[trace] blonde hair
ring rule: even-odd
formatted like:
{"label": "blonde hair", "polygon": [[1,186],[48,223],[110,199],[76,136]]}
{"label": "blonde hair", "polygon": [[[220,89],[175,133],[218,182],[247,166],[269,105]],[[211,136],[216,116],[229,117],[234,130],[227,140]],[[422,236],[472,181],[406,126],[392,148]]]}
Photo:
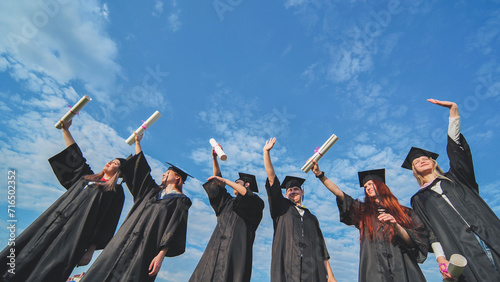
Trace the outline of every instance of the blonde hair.
{"label": "blonde hair", "polygon": [[[439,166],[436,161],[433,158],[429,157],[433,164],[432,175],[434,175],[436,179],[437,178],[444,179],[449,181],[453,183],[453,181],[449,178],[445,176],[443,171]],[[425,184],[424,182],[424,178],[418,173],[412,163],[412,168],[413,174],[418,184],[422,187],[423,184]]]}

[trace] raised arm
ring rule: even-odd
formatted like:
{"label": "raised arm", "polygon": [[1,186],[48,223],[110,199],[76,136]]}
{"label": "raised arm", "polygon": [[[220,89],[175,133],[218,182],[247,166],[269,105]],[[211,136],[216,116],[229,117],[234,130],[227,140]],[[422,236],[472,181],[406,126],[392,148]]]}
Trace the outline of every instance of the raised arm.
{"label": "raised arm", "polygon": [[134,133],[135,137],[135,153],[138,154],[141,152],[142,152],[142,147],[140,143],[143,137],[143,134],[138,135],[135,131]]}
{"label": "raised arm", "polygon": [[276,141],[276,137],[270,138],[272,139],[267,140],[265,145],[263,148],[263,153],[265,169],[266,171],[270,186],[272,186],[274,182],[275,177],[275,173],[274,168],[272,164],[270,155],[270,151],[273,147]]}
{"label": "raised arm", "polygon": [[343,200],[344,198],[344,194],[335,183],[326,177],[324,173],[319,168],[317,161],[313,160],[312,159],[313,165],[312,170],[316,177],[320,179],[320,181],[324,184],[326,188],[332,192],[339,200]]}
{"label": "raised arm", "polygon": [[212,154],[213,172],[213,176],[222,176],[221,172],[217,159],[217,154],[214,147],[212,147]]}
{"label": "raised arm", "polygon": [[69,130],[70,125],[71,127],[72,121],[71,119],[69,122],[65,122],[62,120],[60,120],[60,121],[62,125],[62,131],[65,142],[67,147],[68,147],[76,143],[72,136],[71,132]]}

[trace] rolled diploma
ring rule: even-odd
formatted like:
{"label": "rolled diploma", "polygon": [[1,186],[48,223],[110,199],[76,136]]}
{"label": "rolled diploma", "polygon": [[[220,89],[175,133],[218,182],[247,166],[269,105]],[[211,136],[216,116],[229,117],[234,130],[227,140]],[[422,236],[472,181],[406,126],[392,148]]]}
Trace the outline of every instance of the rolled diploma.
{"label": "rolled diploma", "polygon": [[319,161],[333,145],[338,139],[338,138],[335,134],[331,134],[333,135],[319,148],[318,152],[315,152],[313,156],[307,161],[301,169],[303,172],[308,173],[310,169],[311,169],[313,165],[312,160]]}
{"label": "rolled diploma", "polygon": [[215,151],[219,157],[222,161],[226,161],[227,160],[227,156],[224,152],[220,146],[213,137],[209,141],[212,146],[213,148],[214,146]]}
{"label": "rolled diploma", "polygon": [[[146,129],[148,128],[161,117],[161,114],[157,111],[149,117],[135,132],[136,133],[139,135],[143,134]],[[127,144],[131,145],[135,143],[135,136],[133,132],[128,139],[126,141]]]}
{"label": "rolled diploma", "polygon": [[[89,96],[85,95],[61,118],[64,122],[69,122],[86,104],[92,100]],[[61,129],[62,128],[62,124],[59,120],[55,125],[55,126],[57,129]]]}
{"label": "rolled diploma", "polygon": [[447,269],[449,273],[449,274],[456,278],[458,278],[461,274],[463,270],[463,269],[467,264],[467,259],[463,256],[459,254],[454,254],[450,256],[449,264]]}

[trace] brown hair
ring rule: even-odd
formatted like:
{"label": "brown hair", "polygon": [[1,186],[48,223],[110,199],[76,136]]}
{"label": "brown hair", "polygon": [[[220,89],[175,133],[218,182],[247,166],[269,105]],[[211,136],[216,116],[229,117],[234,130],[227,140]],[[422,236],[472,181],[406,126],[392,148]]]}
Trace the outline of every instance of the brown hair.
{"label": "brown hair", "polygon": [[374,220],[378,217],[379,214],[378,209],[380,205],[384,208],[386,213],[391,214],[402,227],[407,228],[415,227],[415,224],[407,212],[407,208],[401,205],[396,197],[392,193],[385,183],[379,180],[373,179],[374,184],[381,201],[381,203],[377,203],[375,197],[371,197],[365,192],[365,203],[358,207],[355,206],[354,211],[354,222],[357,222],[360,233],[360,240],[363,238],[368,238],[372,240],[377,239],[385,240],[382,238],[376,238],[376,233],[378,229],[383,228],[385,232],[389,232],[389,241],[392,241],[395,235],[396,235],[394,229],[387,224],[380,224],[375,231]]}

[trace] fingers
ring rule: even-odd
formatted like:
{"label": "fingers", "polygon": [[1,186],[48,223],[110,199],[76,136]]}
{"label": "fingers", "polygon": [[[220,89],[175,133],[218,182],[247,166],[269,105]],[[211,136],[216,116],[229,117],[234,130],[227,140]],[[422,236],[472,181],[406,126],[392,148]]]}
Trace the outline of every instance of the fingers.
{"label": "fingers", "polygon": [[151,272],[149,272],[149,276],[153,276],[155,275],[155,271],[156,267],[155,260],[153,259],[150,264],[149,268],[147,269]]}

